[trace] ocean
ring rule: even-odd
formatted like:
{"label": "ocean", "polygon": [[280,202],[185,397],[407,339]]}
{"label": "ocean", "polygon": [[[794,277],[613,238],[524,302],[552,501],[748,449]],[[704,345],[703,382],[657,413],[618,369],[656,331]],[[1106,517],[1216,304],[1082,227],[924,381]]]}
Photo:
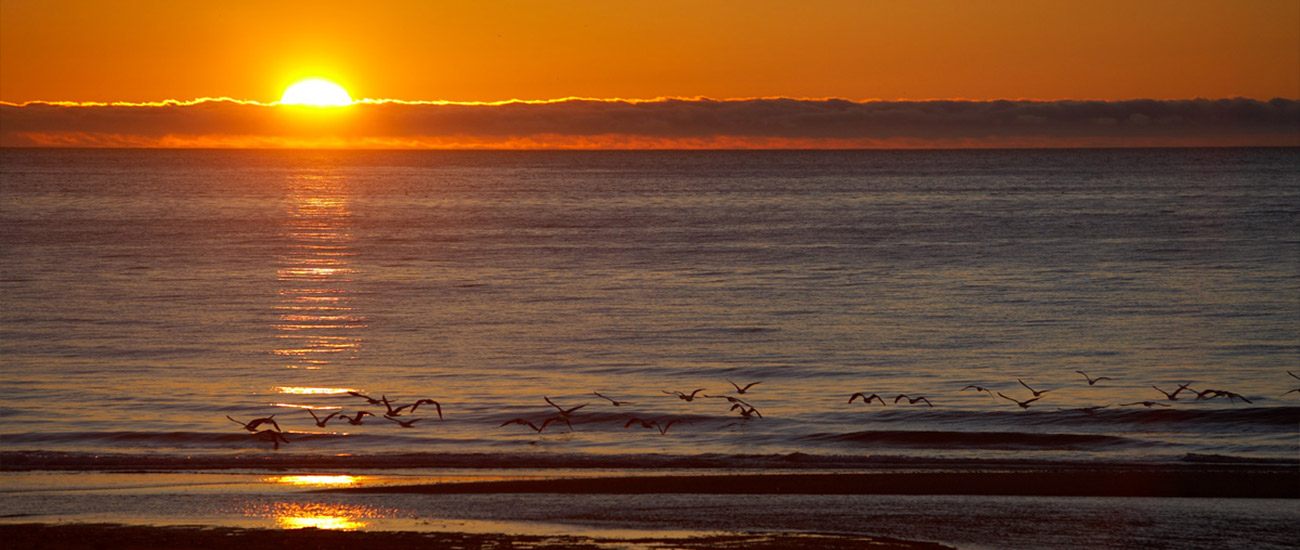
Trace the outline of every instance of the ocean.
{"label": "ocean", "polygon": [[[633,464],[665,457],[856,461],[987,460],[1153,463],[1195,460],[1295,461],[1299,453],[1300,367],[1300,149],[1154,149],[1118,150],[477,152],[5,149],[0,157],[0,446],[9,458],[46,454],[74,464],[108,454],[159,463],[184,457],[217,466],[254,454],[282,457],[367,456],[388,467],[480,461],[484,464]],[[407,429],[349,390],[399,405],[434,399],[397,419],[422,418]],[[270,415],[286,436],[280,447],[238,424]],[[309,414],[373,412],[360,426],[336,419],[319,428]],[[575,412],[537,432],[517,418],[539,425],[560,412],[545,400]],[[756,411],[744,418],[725,397],[741,399]],[[848,402],[857,391],[884,401]]]}

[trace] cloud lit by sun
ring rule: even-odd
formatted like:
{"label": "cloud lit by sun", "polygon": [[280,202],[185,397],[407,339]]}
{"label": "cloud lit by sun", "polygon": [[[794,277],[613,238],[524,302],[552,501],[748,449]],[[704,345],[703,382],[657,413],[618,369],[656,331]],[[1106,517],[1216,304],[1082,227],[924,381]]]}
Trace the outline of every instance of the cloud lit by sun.
{"label": "cloud lit by sun", "polygon": [[350,95],[343,87],[323,79],[307,79],[296,83],[288,87],[283,94],[279,103],[286,105],[299,105],[321,107],[330,107],[350,105],[354,102]]}

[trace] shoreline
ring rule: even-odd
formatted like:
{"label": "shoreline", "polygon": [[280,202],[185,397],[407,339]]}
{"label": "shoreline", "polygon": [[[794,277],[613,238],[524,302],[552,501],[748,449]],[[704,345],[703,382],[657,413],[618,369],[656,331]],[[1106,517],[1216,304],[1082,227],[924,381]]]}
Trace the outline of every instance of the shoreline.
{"label": "shoreline", "polygon": [[1172,471],[1145,471],[1062,468],[1052,470],[841,473],[739,473],[715,475],[668,475],[612,476],[527,480],[484,481],[326,489],[315,491],[320,493],[491,494],[642,494],[913,495],[1047,496],[1187,498],[1241,498],[1300,499],[1300,470],[1271,468],[1204,469]]}
{"label": "shoreline", "polygon": [[0,537],[7,549],[80,550],[88,546],[121,550],[180,548],[192,550],[222,549],[236,547],[242,550],[281,550],[285,548],[312,548],[318,550],[336,550],[379,546],[445,549],[496,549],[527,548],[533,550],[606,550],[612,548],[652,548],[660,550],[719,550],[741,548],[760,550],[794,549],[823,550],[846,550],[868,546],[881,550],[945,550],[953,547],[930,542],[910,541],[886,537],[814,533],[766,533],[714,535],[686,538],[596,538],[580,536],[547,536],[437,532],[334,531],[317,529],[257,529],[141,526],[114,524],[28,524],[0,524]]}

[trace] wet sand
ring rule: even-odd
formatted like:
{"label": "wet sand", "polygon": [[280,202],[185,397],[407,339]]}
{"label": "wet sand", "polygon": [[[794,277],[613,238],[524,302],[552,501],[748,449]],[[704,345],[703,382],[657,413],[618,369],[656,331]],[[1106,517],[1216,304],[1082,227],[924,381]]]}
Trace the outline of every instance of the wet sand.
{"label": "wet sand", "polygon": [[881,472],[865,473],[803,473],[641,476],[498,481],[329,489],[321,492],[450,494],[531,493],[587,494],[688,494],[933,495],[1070,496],[1196,498],[1300,498],[1300,469],[1284,467],[1163,468],[1138,469],[1130,468],[1062,468],[1001,471]]}
{"label": "wet sand", "polygon": [[363,548],[498,549],[526,548],[532,550],[606,550],[614,548],[653,548],[657,550],[713,550],[736,549],[773,550],[781,549],[846,550],[867,547],[882,550],[942,550],[950,547],[933,543],[904,541],[879,537],[819,534],[766,534],[726,535],[681,539],[596,539],[580,537],[556,537],[443,533],[387,532],[349,532],[312,529],[282,530],[185,527],[151,527],[98,524],[55,525],[39,524],[0,525],[0,538],[8,550],[53,550],[99,548],[122,550],[151,550],[161,548],[198,550],[238,548],[242,550],[282,550],[286,548],[308,548],[316,550],[335,550]]}

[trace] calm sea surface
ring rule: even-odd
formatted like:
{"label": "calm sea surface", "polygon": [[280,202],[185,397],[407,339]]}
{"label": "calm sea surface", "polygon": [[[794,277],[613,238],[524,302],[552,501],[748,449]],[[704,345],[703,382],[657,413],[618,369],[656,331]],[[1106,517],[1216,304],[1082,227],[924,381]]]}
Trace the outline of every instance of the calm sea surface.
{"label": "calm sea surface", "polygon": [[[278,455],[487,453],[500,456],[791,455],[1159,462],[1200,457],[1294,460],[1300,451],[1300,391],[1300,337],[1300,149],[771,152],[338,152],[66,150],[8,150],[0,158],[0,449],[211,457],[272,452],[271,443],[230,422],[272,415],[289,438]],[[406,405],[422,397],[439,401],[399,418],[424,418],[408,429],[379,416],[317,427],[308,412],[385,412],[347,390]],[[543,397],[565,408],[587,405],[539,434],[514,418],[540,423],[557,413]],[[1020,401],[1034,397],[1018,380],[1046,393],[1023,409],[1009,399],[963,387],[976,384]],[[743,419],[726,400],[702,395],[741,397],[763,416]],[[633,417],[673,424],[666,434],[626,423]],[[878,393],[888,404],[847,403],[853,392]],[[1230,391],[1248,399],[1195,399],[1206,388]],[[1192,388],[1171,401],[1152,386],[1171,392],[1183,383]],[[702,389],[693,402],[664,393]],[[729,382],[758,384],[739,396]],[[1091,385],[1077,371],[1111,378]],[[929,399],[910,406],[899,394]]]}

